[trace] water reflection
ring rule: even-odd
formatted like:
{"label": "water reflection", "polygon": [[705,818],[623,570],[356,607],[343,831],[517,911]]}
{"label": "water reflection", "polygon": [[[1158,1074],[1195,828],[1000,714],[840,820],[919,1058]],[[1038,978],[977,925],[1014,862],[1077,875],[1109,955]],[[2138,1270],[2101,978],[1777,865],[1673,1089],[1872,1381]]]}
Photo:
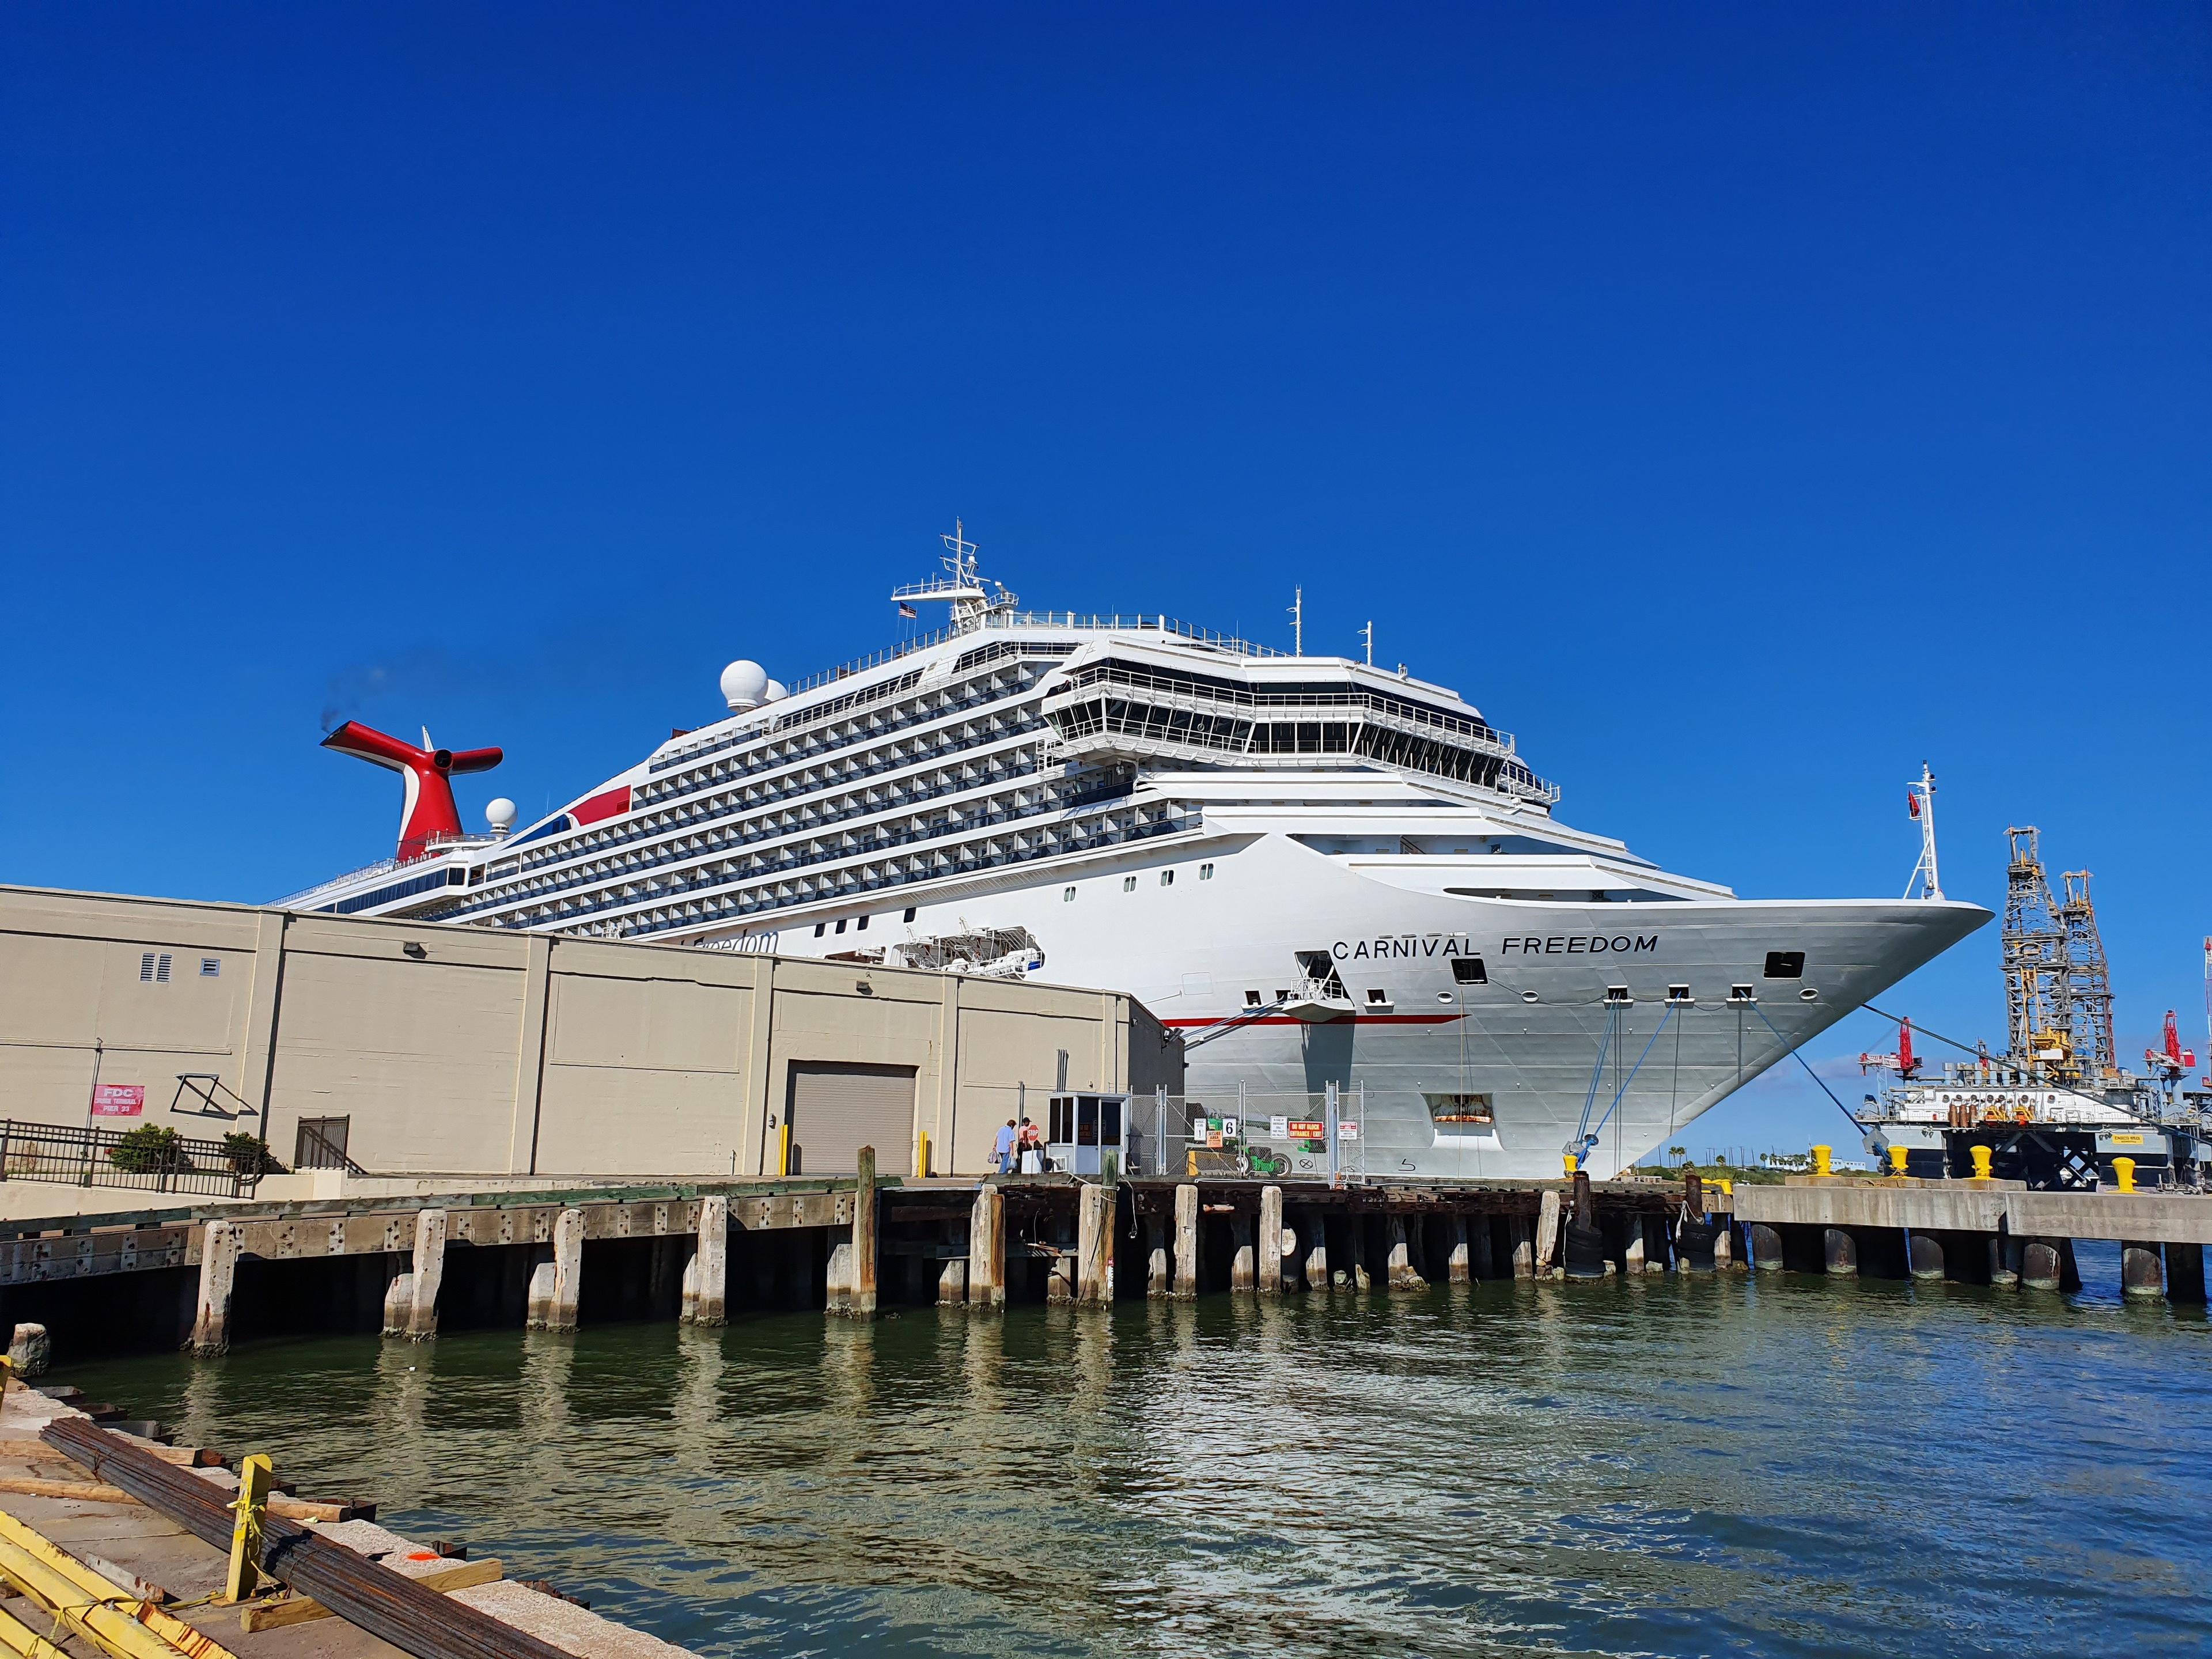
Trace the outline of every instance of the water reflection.
{"label": "water reflection", "polygon": [[991,1311],[908,1310],[870,1325],[800,1314],[755,1317],[721,1331],[641,1325],[551,1334],[460,1333],[423,1346],[349,1340],[261,1345],[204,1364],[167,1356],[58,1375],[232,1451],[268,1449],[305,1492],[374,1494],[403,1530],[469,1539],[522,1575],[548,1577],[702,1653],[1121,1654],[2126,1652],[2192,1642],[2209,1621],[2188,1529],[2207,1505],[2203,1319],[1948,1285],[1656,1277],[1583,1286],[1502,1283],[1401,1293]]}

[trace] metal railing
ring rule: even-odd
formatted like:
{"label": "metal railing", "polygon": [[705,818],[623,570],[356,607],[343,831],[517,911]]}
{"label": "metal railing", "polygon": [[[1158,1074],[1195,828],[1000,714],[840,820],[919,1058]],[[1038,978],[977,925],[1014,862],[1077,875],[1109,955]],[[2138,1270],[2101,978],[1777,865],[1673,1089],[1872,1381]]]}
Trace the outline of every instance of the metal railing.
{"label": "metal railing", "polygon": [[1236,1087],[1201,1094],[1137,1096],[1128,1103],[1131,1152],[1127,1172],[1133,1176],[1181,1177],[1195,1175],[1214,1179],[1364,1181],[1366,1175],[1364,1085],[1319,1092],[1262,1092]]}
{"label": "metal railing", "polygon": [[[250,1156],[236,1160],[223,1142],[189,1138],[132,1139],[137,1133],[10,1120],[0,1121],[0,1180],[33,1180],[86,1187],[135,1188],[200,1195],[239,1197],[251,1195],[266,1167]],[[239,1161],[255,1166],[240,1170]]]}

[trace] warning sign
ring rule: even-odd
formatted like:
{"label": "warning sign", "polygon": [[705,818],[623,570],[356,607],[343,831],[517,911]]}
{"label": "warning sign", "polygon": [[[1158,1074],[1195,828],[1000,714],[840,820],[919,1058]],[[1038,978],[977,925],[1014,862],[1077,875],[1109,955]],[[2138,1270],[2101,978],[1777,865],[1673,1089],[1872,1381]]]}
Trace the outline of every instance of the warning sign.
{"label": "warning sign", "polygon": [[1359,1138],[1359,1124],[1355,1121],[1340,1121],[1337,1127],[1339,1141],[1357,1141]]}

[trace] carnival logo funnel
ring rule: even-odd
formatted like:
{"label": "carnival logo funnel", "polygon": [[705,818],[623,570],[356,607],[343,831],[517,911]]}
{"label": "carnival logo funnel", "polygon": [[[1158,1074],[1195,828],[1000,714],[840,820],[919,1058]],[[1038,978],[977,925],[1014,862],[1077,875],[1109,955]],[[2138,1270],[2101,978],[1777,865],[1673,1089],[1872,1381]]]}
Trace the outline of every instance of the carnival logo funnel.
{"label": "carnival logo funnel", "polygon": [[397,856],[402,862],[422,857],[436,842],[459,836],[462,828],[450,781],[451,775],[485,771],[499,766],[504,756],[498,747],[456,751],[434,746],[425,728],[421,748],[349,720],[325,738],[321,745],[402,774],[404,783],[404,799]]}

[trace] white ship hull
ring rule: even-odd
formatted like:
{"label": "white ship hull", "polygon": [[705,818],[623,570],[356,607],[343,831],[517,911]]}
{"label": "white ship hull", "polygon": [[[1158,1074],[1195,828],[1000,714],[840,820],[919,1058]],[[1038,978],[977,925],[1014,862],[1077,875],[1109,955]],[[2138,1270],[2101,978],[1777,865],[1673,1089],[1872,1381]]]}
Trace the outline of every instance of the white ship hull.
{"label": "white ship hull", "polygon": [[[1358,1137],[1335,1150],[1338,1166],[1379,1176],[1449,1178],[1557,1176],[1568,1145],[1597,1131],[1582,1165],[1603,1179],[1667,1144],[1726,1095],[1988,920],[1978,906],[1937,902],[1709,900],[1568,904],[1413,892],[1317,853],[1282,834],[1198,839],[1097,862],[1038,871],[1035,883],[921,905],[891,939],[1024,928],[1039,942],[1044,964],[1024,976],[1047,982],[1129,989],[1170,1027],[1205,1038],[1189,1054],[1187,1094],[1215,1113],[1235,1112],[1240,1091],[1261,1113],[1265,1097],[1324,1096],[1333,1084]],[[1352,1005],[1312,1018],[1279,1011],[1237,1025],[1252,991],[1267,1006],[1297,978],[1298,951],[1328,951]],[[1431,1095],[1487,1096],[1494,1121],[1487,1129],[1438,1127]],[[788,954],[823,955],[862,941],[800,925],[776,930],[772,948]],[[1803,951],[1802,978],[1765,978],[1768,951]],[[1487,983],[1458,983],[1451,963],[1462,954],[1480,957]],[[1302,1173],[1326,1173],[1328,1155],[1304,1153]],[[1424,860],[1425,876],[1449,876],[1451,866]],[[1750,986],[1755,1001],[1730,1000],[1737,986]],[[1668,1000],[1674,987],[1687,987],[1692,1001]],[[1607,1009],[1616,987],[1632,1000]]]}

